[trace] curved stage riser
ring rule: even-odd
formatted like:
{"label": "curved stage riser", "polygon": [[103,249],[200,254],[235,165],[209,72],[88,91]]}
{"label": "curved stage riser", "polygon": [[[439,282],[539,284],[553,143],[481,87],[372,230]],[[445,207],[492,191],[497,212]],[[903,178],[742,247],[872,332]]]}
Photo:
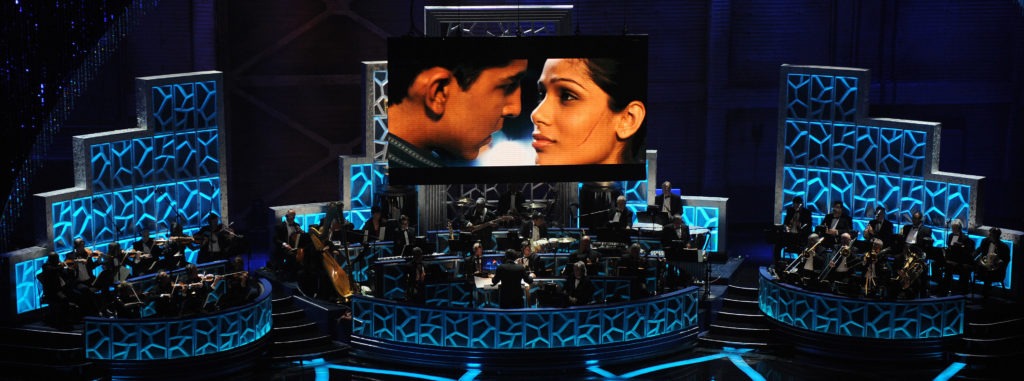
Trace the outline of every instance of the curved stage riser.
{"label": "curved stage riser", "polygon": [[943,359],[952,343],[963,334],[965,302],[963,296],[919,299],[894,302],[850,298],[806,290],[778,281],[763,267],[760,272],[759,307],[773,325],[773,330],[792,344],[795,350],[817,356],[864,359],[874,361],[930,361]]}
{"label": "curved stage riser", "polygon": [[553,366],[581,363],[589,360],[622,361],[653,357],[694,344],[698,330],[698,288],[690,288],[638,301],[564,309],[551,308],[502,310],[490,309],[465,309],[413,306],[380,299],[356,297],[353,301],[353,324],[352,343],[357,353],[374,358],[388,357],[434,366],[461,365],[474,361],[492,366],[516,366],[507,362],[511,353],[521,353],[526,350]]}

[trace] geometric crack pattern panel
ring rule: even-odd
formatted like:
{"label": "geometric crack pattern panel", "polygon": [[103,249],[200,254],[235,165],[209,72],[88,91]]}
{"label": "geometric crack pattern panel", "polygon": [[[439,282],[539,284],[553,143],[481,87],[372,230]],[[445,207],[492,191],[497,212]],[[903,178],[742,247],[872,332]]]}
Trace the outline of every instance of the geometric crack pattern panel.
{"label": "geometric crack pattern panel", "polygon": [[687,226],[706,227],[711,229],[707,235],[704,250],[711,252],[718,252],[718,246],[719,228],[718,230],[720,211],[718,207],[696,206],[692,206],[684,205],[682,215],[684,222]]}
{"label": "geometric crack pattern panel", "polygon": [[86,318],[84,333],[86,358],[92,360],[133,360],[140,361],[177,359],[219,353],[247,345],[263,337],[270,331],[272,324],[270,286],[269,281],[261,280],[262,293],[251,304],[232,310],[170,320],[164,319],[120,319]]}
{"label": "geometric crack pattern panel", "polygon": [[201,72],[137,79],[140,126],[134,129],[75,137],[83,146],[73,159],[77,173],[85,174],[84,178],[76,178],[76,187],[40,194],[47,214],[46,227],[54,250],[61,254],[71,250],[71,241],[81,236],[89,247],[105,249],[106,244],[135,236],[143,229],[149,229],[154,237],[166,236],[172,222],[179,222],[186,232],[198,230],[206,214],[213,213],[226,217],[220,206],[222,193],[220,134],[223,122],[218,105],[223,103],[218,88],[222,80],[219,72]]}
{"label": "geometric crack pattern panel", "polygon": [[972,191],[979,181],[977,177],[947,173],[939,174],[937,150],[933,145],[941,134],[941,127],[935,123],[864,117],[868,108],[867,97],[860,90],[870,85],[866,69],[828,68],[784,65],[780,85],[781,97],[778,136],[779,147],[775,212],[778,219],[794,197],[802,196],[813,220],[823,218],[832,202],[842,201],[855,219],[872,218],[874,206],[886,206],[886,218],[895,225],[904,225],[913,211],[922,211],[925,223],[934,229],[943,227],[954,218],[970,223],[968,229],[981,223],[972,219]]}
{"label": "geometric crack pattern panel", "polygon": [[381,64],[371,70],[372,80],[372,88],[369,101],[371,102],[370,106],[374,132],[373,139],[373,146],[374,150],[372,153],[373,162],[377,163],[386,162],[386,151],[387,145],[386,138],[388,133],[387,114],[387,93],[388,75],[386,64]]}
{"label": "geometric crack pattern panel", "polygon": [[619,343],[668,335],[696,327],[698,323],[696,287],[638,301],[617,304],[613,307],[594,306],[581,308],[497,310],[493,309],[467,309],[427,306],[411,306],[384,299],[356,297],[352,300],[353,319],[352,334],[372,339],[436,347],[467,349],[511,349],[581,347]]}
{"label": "geometric crack pattern panel", "polygon": [[36,280],[36,276],[41,272],[42,265],[46,262],[46,256],[33,259],[14,264],[14,280],[16,285],[15,296],[17,305],[15,313],[19,314],[40,308],[47,305],[41,302],[42,292],[42,288]]}
{"label": "geometric crack pattern panel", "polygon": [[831,295],[806,291],[775,281],[763,268],[760,273],[758,302],[760,308],[769,318],[791,327],[823,334],[851,337],[900,340],[933,339],[961,335],[965,303],[963,297],[948,297],[899,302],[885,302],[837,297]]}

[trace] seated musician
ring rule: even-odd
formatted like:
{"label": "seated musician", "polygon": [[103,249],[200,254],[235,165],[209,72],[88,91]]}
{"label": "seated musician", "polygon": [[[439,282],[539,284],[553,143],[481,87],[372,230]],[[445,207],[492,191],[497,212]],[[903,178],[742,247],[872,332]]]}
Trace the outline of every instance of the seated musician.
{"label": "seated musician", "polygon": [[566,281],[564,291],[568,296],[569,306],[579,306],[589,304],[593,302],[593,295],[597,289],[588,276],[587,267],[583,262],[576,262],[571,264],[572,274]]}
{"label": "seated musician", "polygon": [[219,217],[213,213],[209,213],[206,218],[207,224],[201,228],[196,235],[196,239],[200,244],[200,246],[197,263],[207,263],[226,258],[224,257],[228,250],[229,240],[229,235],[224,225],[219,222]]}
{"label": "seated musician", "polygon": [[77,305],[73,299],[69,287],[75,277],[72,270],[62,262],[56,252],[50,252],[39,273],[36,277],[41,284],[43,293],[41,302],[49,305],[45,319],[46,323],[60,330],[70,330],[77,319],[72,313],[73,307],[77,308]]}
{"label": "seated musician", "polygon": [[185,276],[180,280],[181,284],[179,286],[182,294],[180,315],[188,315],[197,314],[203,311],[204,304],[211,289],[210,285],[206,283],[199,273],[198,268],[195,264],[189,263],[185,265]]}
{"label": "seated musician", "polygon": [[655,197],[655,202],[656,210],[666,216],[670,216],[681,215],[682,211],[682,204],[681,197],[672,193],[671,190],[671,184],[669,181],[665,181],[661,184],[662,194]]}
{"label": "seated musician", "polygon": [[826,238],[818,236],[816,233],[812,233],[807,240],[806,248],[804,250],[795,261],[797,265],[796,271],[801,278],[816,279],[825,265],[824,261],[821,255],[825,251],[824,243]]}
{"label": "seated musician", "polygon": [[983,287],[982,294],[987,299],[993,282],[1002,281],[1005,277],[1008,264],[1010,260],[1010,250],[1008,245],[1001,241],[1001,229],[997,228],[991,228],[986,238],[982,240],[975,252],[976,258],[976,279],[983,281]]}
{"label": "seated musician", "polygon": [[515,263],[517,256],[516,250],[508,249],[505,254],[505,258],[504,263],[498,266],[495,275],[492,279],[492,284],[499,285],[499,306],[504,309],[509,308],[523,308],[524,304],[524,292],[521,281],[531,285],[533,280],[528,274],[527,269],[523,266]]}
{"label": "seated musician", "polygon": [[782,250],[786,247],[796,248],[801,246],[811,232],[811,212],[804,205],[802,197],[798,196],[793,198],[790,206],[786,208],[783,220],[783,229],[784,235],[776,238],[775,246],[773,248],[773,263],[778,263],[782,258]]}
{"label": "seated musician", "polygon": [[223,280],[225,283],[223,296],[218,300],[217,309],[224,309],[242,305],[256,298],[260,293],[250,279],[249,273],[246,269],[244,262],[241,256],[236,256],[232,261],[228,276]]}
{"label": "seated musician", "polygon": [[394,255],[404,257],[411,256],[411,246],[415,238],[415,231],[410,230],[409,220],[408,216],[402,214],[399,218],[399,226],[389,235],[393,238],[394,244]]}
{"label": "seated musician", "polygon": [[181,301],[181,294],[179,291],[179,285],[176,285],[168,272],[164,270],[159,270],[155,278],[156,282],[154,288],[150,294],[155,299],[154,306],[157,317],[175,317],[179,315],[180,310],[178,306]]}
{"label": "seated musician", "polygon": [[890,271],[886,268],[885,264],[889,249],[883,249],[884,245],[881,239],[874,237],[871,241],[871,246],[870,250],[866,252],[862,259],[862,264],[864,268],[862,291],[866,297],[877,297],[882,288],[889,280],[887,275]]}
{"label": "seated musician", "polygon": [[644,282],[646,274],[646,261],[640,256],[642,249],[639,244],[634,243],[629,247],[628,254],[619,261],[617,266],[619,276],[631,278],[630,285],[630,299],[633,300],[649,296],[649,293]]}
{"label": "seated musician", "polygon": [[868,223],[863,235],[865,241],[870,243],[872,239],[877,238],[881,240],[884,246],[890,245],[892,241],[894,233],[894,228],[892,223],[886,219],[886,208],[880,205],[875,208],[874,218],[870,221]]}
{"label": "seated musician", "polygon": [[535,252],[537,247],[529,241],[523,240],[520,245],[522,254],[522,257],[517,259],[516,263],[523,265],[527,270],[528,274],[532,277],[536,277],[544,274],[545,270],[544,264],[540,258]]}
{"label": "seated musician", "polygon": [[548,232],[543,213],[536,212],[531,216],[531,220],[524,222],[520,228],[519,233],[520,237],[534,243],[538,240],[548,238]]}
{"label": "seated musician", "polygon": [[479,242],[475,242],[472,246],[470,257],[465,261],[466,275],[466,280],[472,284],[475,283],[474,276],[486,276],[487,274],[483,266],[484,262],[483,253],[483,245]]}
{"label": "seated musician", "polygon": [[945,267],[943,270],[943,276],[938,287],[937,293],[940,297],[952,292],[952,285],[954,273],[959,276],[958,286],[956,292],[962,294],[969,291],[970,275],[974,268],[974,262],[971,255],[974,250],[974,241],[967,236],[963,229],[963,225],[962,221],[958,219],[954,219],[950,225],[951,230],[947,235],[945,255]]}
{"label": "seated musician", "polygon": [[286,212],[284,221],[278,224],[275,229],[274,241],[275,246],[271,253],[270,266],[281,275],[284,280],[291,280],[295,278],[299,268],[299,264],[296,256],[300,238],[303,233],[300,225],[295,221],[296,213],[294,209],[290,209]]}
{"label": "seated musician", "polygon": [[371,209],[371,218],[365,222],[361,230],[362,230],[364,235],[362,240],[364,244],[388,239],[387,238],[386,233],[386,225],[382,217],[381,207],[377,206],[373,206]]}
{"label": "seated musician", "polygon": [[580,239],[579,249],[570,254],[567,264],[563,269],[562,276],[567,276],[571,275],[573,270],[570,265],[577,262],[583,262],[585,266],[587,266],[589,272],[595,274],[597,273],[597,266],[600,261],[601,257],[600,253],[596,250],[593,250],[591,243],[592,240],[590,236],[584,236]]}
{"label": "seated musician", "polygon": [[623,230],[632,228],[634,216],[633,212],[626,207],[626,197],[621,195],[616,198],[616,206],[610,210],[608,214],[608,221],[607,226],[613,230]]}
{"label": "seated musician", "polygon": [[833,255],[828,264],[829,268],[826,280],[833,282],[834,286],[833,291],[844,293],[850,289],[845,287],[850,284],[850,278],[855,262],[855,256],[858,250],[853,244],[852,236],[848,233],[843,233],[840,237],[840,247]]}
{"label": "seated musician", "polygon": [[845,213],[845,209],[842,201],[836,201],[832,203],[832,210],[830,214],[826,215],[821,226],[820,225],[818,234],[826,240],[822,245],[829,247],[835,246],[839,241],[839,236],[843,233],[847,233],[853,229],[852,219],[849,215]]}
{"label": "seated musician", "polygon": [[406,301],[415,304],[423,304],[425,300],[426,270],[423,260],[423,252],[421,248],[417,247],[413,247],[410,251],[412,256],[411,262],[408,264],[408,268],[406,272]]}
{"label": "seated musician", "polygon": [[157,265],[158,269],[173,270],[184,267],[187,263],[185,256],[185,249],[189,247],[193,249],[197,247],[197,243],[193,237],[189,237],[184,234],[183,226],[174,221],[170,228],[170,238],[162,251],[163,256]]}
{"label": "seated musician", "polygon": [[661,235],[660,239],[663,250],[667,253],[670,251],[680,251],[685,248],[691,248],[692,243],[688,226],[684,224],[681,215],[673,215],[671,224],[665,225],[661,231]]}
{"label": "seated musician", "polygon": [[133,250],[139,253],[130,262],[125,260],[125,264],[131,266],[133,274],[137,276],[154,272],[157,268],[157,259],[160,255],[161,248],[157,244],[156,240],[151,237],[150,229],[143,229],[140,234],[140,238],[132,244]]}
{"label": "seated musician", "polygon": [[[900,248],[901,252],[896,258],[895,266],[898,268],[902,267],[907,256],[914,253],[927,253],[933,246],[932,232],[930,227],[923,225],[923,214],[919,211],[912,212],[912,223],[902,227],[898,240],[901,245]],[[916,247],[917,250],[911,251],[911,247]]]}

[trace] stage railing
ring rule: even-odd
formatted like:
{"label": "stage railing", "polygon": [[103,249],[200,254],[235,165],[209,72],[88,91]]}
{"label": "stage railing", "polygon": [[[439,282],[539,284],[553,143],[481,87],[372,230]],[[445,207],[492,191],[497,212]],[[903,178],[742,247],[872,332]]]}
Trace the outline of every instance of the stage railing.
{"label": "stage railing", "polygon": [[771,319],[783,325],[820,334],[857,338],[902,340],[939,339],[963,334],[965,299],[961,296],[893,301],[851,298],[809,291],[775,280],[764,267],[760,269],[759,308]]}
{"label": "stage railing", "polygon": [[267,280],[260,280],[261,292],[256,299],[246,305],[223,310],[212,313],[176,318],[146,319],[113,319],[97,317],[85,317],[85,357],[91,360],[142,361],[169,360],[209,355],[230,351],[256,342],[265,336],[272,327],[271,286]]}

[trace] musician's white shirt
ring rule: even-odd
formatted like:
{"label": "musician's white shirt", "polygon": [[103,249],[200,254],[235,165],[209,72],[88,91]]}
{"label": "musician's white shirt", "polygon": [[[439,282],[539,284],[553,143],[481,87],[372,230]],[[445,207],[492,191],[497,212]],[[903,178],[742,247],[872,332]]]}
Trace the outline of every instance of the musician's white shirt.
{"label": "musician's white shirt", "polygon": [[911,244],[915,244],[919,228],[913,225],[908,233],[906,240],[906,243]]}

